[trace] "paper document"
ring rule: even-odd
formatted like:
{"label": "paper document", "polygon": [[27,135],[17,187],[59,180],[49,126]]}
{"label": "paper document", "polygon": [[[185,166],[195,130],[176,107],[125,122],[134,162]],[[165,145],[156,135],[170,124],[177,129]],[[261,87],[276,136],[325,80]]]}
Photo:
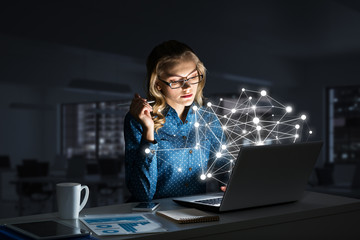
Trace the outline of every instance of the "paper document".
{"label": "paper document", "polygon": [[79,219],[94,233],[98,235],[117,235],[134,234],[149,233],[162,232],[166,231],[161,224],[151,220],[141,214],[110,214],[106,215],[88,215]]}

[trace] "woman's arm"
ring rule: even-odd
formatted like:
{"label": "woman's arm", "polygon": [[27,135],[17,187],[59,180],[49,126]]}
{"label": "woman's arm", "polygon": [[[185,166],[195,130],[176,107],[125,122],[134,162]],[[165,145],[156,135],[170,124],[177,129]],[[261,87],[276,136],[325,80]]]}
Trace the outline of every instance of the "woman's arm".
{"label": "woman's arm", "polygon": [[[158,145],[155,141],[149,142],[143,135],[143,129],[141,125],[132,115],[128,113],[125,118],[124,125],[125,147],[125,160],[126,182],[128,188],[132,195],[132,196],[135,201],[151,201],[153,198],[156,190],[157,180],[157,163],[156,152]],[[146,148],[150,150],[150,153],[145,153]]]}
{"label": "woman's arm", "polygon": [[148,104],[146,99],[142,98],[141,98],[139,94],[135,94],[130,107],[130,113],[141,125],[143,130],[142,133],[142,138],[150,142],[154,142],[154,123],[151,115],[152,109],[152,107]]}

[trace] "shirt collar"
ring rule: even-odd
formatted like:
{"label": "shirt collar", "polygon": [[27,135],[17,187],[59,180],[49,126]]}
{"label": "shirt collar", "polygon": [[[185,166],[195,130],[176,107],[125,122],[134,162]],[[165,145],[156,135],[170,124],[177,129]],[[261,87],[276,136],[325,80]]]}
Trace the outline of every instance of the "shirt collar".
{"label": "shirt collar", "polygon": [[[175,109],[170,106],[171,105],[166,104],[166,106],[164,110],[163,111],[164,116],[177,116],[177,113]],[[190,108],[188,113],[189,114],[187,115],[192,114],[194,113],[193,108],[193,106],[197,106],[199,109],[198,103],[197,105],[194,101],[190,106],[187,106]]]}

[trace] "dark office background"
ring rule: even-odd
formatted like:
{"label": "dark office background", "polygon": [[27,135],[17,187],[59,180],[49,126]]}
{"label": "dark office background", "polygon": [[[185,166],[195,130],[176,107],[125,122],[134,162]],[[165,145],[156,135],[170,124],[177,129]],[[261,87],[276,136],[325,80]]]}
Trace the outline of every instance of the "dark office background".
{"label": "dark office background", "polygon": [[[294,106],[296,112],[306,112],[314,133],[313,140],[323,139],[326,143],[317,164],[318,174],[313,174],[309,187],[321,191],[358,197],[355,186],[336,184],[350,177],[355,179],[356,165],[359,160],[359,132],[356,121],[359,117],[360,87],[360,2],[348,0],[315,1],[311,0],[279,1],[101,1],[15,1],[0,3],[0,155],[9,157],[10,166],[1,172],[1,200],[0,217],[18,216],[18,191],[13,182],[17,177],[17,165],[21,165],[24,159],[35,159],[41,162],[48,162],[51,167],[60,160],[66,161],[62,147],[62,107],[77,104],[128,101],[136,91],[144,96],[145,59],[152,48],[165,40],[174,39],[185,42],[193,48],[208,69],[208,79],[205,96],[237,95],[243,86],[256,90],[266,88],[274,98]],[[327,141],[331,135],[329,131],[329,92],[332,88],[338,96],[344,94],[354,102],[352,131],[357,132],[357,136],[348,139],[347,145],[358,144],[352,151],[353,161],[339,164],[329,160]]]}

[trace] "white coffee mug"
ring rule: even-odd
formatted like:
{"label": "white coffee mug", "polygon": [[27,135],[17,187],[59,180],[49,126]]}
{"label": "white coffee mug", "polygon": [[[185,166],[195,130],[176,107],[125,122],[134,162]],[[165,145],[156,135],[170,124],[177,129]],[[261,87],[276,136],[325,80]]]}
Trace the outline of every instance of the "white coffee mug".
{"label": "white coffee mug", "polygon": [[[88,200],[89,194],[89,190],[88,186],[77,183],[58,183],[56,186],[57,198],[57,202],[59,213],[59,217],[63,219],[77,219],[79,216],[79,212],[83,209],[86,204]],[[85,195],[83,200],[80,204],[81,192],[85,188]]]}

